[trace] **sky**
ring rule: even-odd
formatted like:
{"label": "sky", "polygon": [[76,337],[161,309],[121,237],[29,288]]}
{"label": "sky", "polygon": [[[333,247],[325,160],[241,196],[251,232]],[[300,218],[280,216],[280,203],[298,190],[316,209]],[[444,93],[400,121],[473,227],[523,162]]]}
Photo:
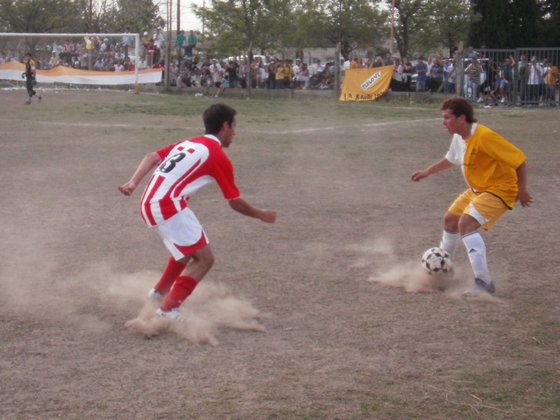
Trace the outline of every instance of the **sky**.
{"label": "sky", "polygon": [[[193,3],[200,7],[210,4],[210,0],[180,0],[181,12],[180,22],[181,24],[181,29],[187,31],[191,30],[200,31],[202,30],[202,23],[194,14],[190,8]],[[163,18],[165,19],[167,15],[167,7],[168,1],[172,1],[173,29],[176,29],[177,0],[154,0],[154,3],[158,5]]]}

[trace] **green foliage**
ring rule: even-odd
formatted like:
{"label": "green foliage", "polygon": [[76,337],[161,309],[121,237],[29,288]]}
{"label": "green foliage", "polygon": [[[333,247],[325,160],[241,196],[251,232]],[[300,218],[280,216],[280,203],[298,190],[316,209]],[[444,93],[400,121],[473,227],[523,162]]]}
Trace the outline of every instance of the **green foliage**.
{"label": "green foliage", "polygon": [[388,32],[388,14],[373,5],[375,4],[367,0],[341,0],[339,1],[331,1],[325,2],[326,5],[325,10],[326,14],[322,18],[325,46],[334,46],[338,43],[341,43],[341,53],[345,58],[354,50],[358,48],[372,47],[377,44],[381,44],[385,39]]}
{"label": "green foliage", "polygon": [[0,0],[0,24],[5,32],[52,33],[57,32],[84,32],[87,28],[86,9],[86,0]]}
{"label": "green foliage", "polygon": [[[469,35],[469,44],[478,47],[484,43],[490,48],[511,48],[539,46],[539,32],[543,30],[546,16],[539,7],[539,0],[518,0],[514,1],[504,0],[475,0],[473,3],[475,12],[480,16],[480,20],[472,22]],[[558,46],[557,43],[550,46]]]}
{"label": "green foliage", "polygon": [[[90,28],[90,5],[89,0],[0,0],[0,26],[4,32],[58,33],[106,32],[123,32],[128,27],[134,32],[140,32],[164,25],[164,21],[160,15],[159,9],[153,0],[118,0],[114,2],[106,0],[95,2],[92,9],[91,24]],[[34,41],[28,41],[32,46]]]}
{"label": "green foliage", "polygon": [[208,38],[214,42],[210,50],[213,54],[229,55],[243,53],[252,45],[253,50],[269,51],[282,53],[308,47],[334,47],[340,41],[344,56],[359,47],[369,46],[382,41],[382,37],[386,32],[386,12],[380,11],[370,0],[351,0],[329,1],[305,0],[297,2],[293,0],[213,0],[209,8],[194,7],[197,17],[204,20],[208,30]]}
{"label": "green foliage", "polygon": [[208,51],[209,55],[235,55],[247,52],[252,47],[253,51],[261,51],[278,48],[290,38],[290,34],[294,34],[292,6],[291,0],[212,0],[209,7],[199,7],[195,5],[193,9],[196,15],[205,22],[207,30],[207,38],[212,44]]}
{"label": "green foliage", "polygon": [[469,29],[471,22],[477,21],[477,17],[472,9],[470,0],[439,0],[430,2],[424,10],[427,12],[426,17],[430,23],[427,27],[425,41],[422,43],[418,42],[416,44],[425,48],[431,46],[441,46],[450,50],[454,50],[458,43],[467,39]]}
{"label": "green foliage", "polygon": [[509,11],[508,15],[510,18],[508,28],[512,28],[508,32],[506,47],[514,48],[515,47],[533,47],[538,45],[539,17],[539,9],[536,0],[518,0],[508,5]]}
{"label": "green foliage", "polygon": [[507,31],[512,29],[507,27],[507,21],[505,18],[507,15],[509,0],[473,0],[473,6],[474,12],[480,16],[479,20],[472,22],[469,33],[468,44],[476,48],[480,47],[482,44],[486,44],[489,48],[502,48],[506,47],[507,41]]}
{"label": "green foliage", "polygon": [[[395,0],[396,13],[395,20],[395,38],[401,56],[408,56],[412,54],[426,53],[439,48],[453,49],[458,42],[466,39],[470,23],[476,18],[471,7],[470,0]],[[386,0],[389,5],[392,0]]]}
{"label": "green foliage", "polygon": [[540,26],[539,45],[546,47],[557,47],[560,43],[560,0],[543,0],[541,3],[541,15],[543,16],[543,20]]}
{"label": "green foliage", "polygon": [[159,7],[153,0],[118,0],[109,3],[108,0],[103,0],[99,6],[98,10],[94,11],[94,15],[92,32],[124,32],[126,28],[130,28],[130,31],[134,33],[141,33],[145,31],[154,32],[154,28],[163,28],[165,25],[165,20],[161,17]]}

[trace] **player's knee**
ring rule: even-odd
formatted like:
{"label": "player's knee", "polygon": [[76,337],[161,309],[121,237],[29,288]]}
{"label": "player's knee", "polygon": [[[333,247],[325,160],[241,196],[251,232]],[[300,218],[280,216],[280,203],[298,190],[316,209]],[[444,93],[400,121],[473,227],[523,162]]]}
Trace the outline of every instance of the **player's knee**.
{"label": "player's knee", "polygon": [[473,217],[467,214],[463,214],[459,220],[459,230],[462,236],[475,231],[481,226],[479,222]]}
{"label": "player's knee", "polygon": [[460,218],[457,216],[449,212],[447,212],[444,216],[443,220],[445,229],[452,232],[460,230],[459,229],[459,222]]}
{"label": "player's knee", "polygon": [[197,256],[198,261],[205,266],[205,267],[208,271],[213,266],[215,259],[214,255],[211,251],[207,251]]}

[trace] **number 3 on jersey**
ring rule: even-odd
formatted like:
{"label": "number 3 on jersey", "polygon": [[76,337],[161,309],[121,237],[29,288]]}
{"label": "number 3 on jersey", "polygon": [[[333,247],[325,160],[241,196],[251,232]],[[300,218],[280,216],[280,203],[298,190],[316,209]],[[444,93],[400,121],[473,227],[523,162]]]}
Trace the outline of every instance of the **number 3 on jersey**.
{"label": "number 3 on jersey", "polygon": [[178,162],[179,162],[185,158],[186,154],[182,152],[176,154],[171,156],[162,163],[158,169],[158,171],[165,173],[169,173],[170,172],[174,169]]}

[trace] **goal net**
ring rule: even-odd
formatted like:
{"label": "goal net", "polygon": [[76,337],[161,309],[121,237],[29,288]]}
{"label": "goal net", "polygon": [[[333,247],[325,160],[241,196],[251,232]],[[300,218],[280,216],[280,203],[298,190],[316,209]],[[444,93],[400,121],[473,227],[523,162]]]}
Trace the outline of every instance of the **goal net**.
{"label": "goal net", "polygon": [[36,65],[36,79],[38,83],[108,86],[123,85],[134,85],[136,92],[139,84],[159,83],[162,79],[163,69],[152,69],[154,57],[140,42],[140,35],[135,33],[55,33],[0,33],[0,80],[23,82],[22,73],[25,67],[25,54],[30,53]]}

